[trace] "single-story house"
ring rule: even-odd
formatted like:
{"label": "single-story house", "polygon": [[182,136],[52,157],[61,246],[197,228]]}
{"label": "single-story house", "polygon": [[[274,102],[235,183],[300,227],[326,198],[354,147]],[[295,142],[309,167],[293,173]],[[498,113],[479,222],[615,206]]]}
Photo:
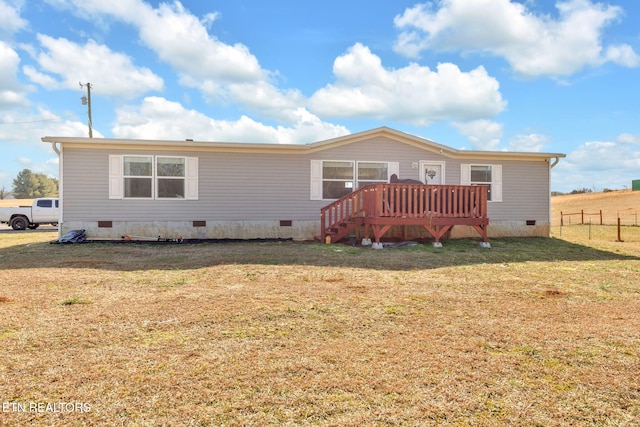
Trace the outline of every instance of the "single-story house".
{"label": "single-story house", "polygon": [[[548,236],[550,231],[550,171],[565,154],[553,153],[459,150],[386,127],[379,128],[309,144],[282,144],[86,138],[82,137],[43,137],[42,141],[52,144],[60,159],[59,193],[61,200],[60,234],[84,228],[88,238],[120,239],[122,235],[177,237],[188,239],[236,239],[287,238],[303,240],[325,237],[320,215],[323,208],[370,184],[413,185],[417,182],[435,186],[460,186],[486,188],[486,214],[489,224],[485,231],[488,237],[513,236]],[[462,224],[447,230],[449,238],[477,236],[477,228]],[[416,204],[416,208],[432,216],[434,208]],[[414,194],[413,187],[402,188]]]}

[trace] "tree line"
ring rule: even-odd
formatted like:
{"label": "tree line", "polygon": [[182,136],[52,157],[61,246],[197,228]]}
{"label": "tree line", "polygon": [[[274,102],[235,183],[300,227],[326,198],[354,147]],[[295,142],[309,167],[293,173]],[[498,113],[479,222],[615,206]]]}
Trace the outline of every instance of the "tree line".
{"label": "tree line", "polygon": [[17,199],[29,199],[45,197],[58,197],[58,180],[50,177],[42,173],[35,173],[28,169],[22,169],[13,181],[12,190],[8,192],[4,186],[0,188],[0,199],[4,199],[12,196]]}

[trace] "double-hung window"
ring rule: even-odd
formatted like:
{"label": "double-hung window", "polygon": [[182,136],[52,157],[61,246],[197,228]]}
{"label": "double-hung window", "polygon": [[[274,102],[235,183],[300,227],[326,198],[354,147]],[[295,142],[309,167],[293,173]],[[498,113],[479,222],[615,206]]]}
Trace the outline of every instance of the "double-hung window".
{"label": "double-hung window", "polygon": [[387,162],[358,162],[357,165],[358,189],[367,185],[381,183],[387,183],[389,179],[389,166]]}
{"label": "double-hung window", "polygon": [[185,167],[186,159],[183,157],[156,157],[157,169],[157,198],[185,198]]}
{"label": "double-hung window", "polygon": [[474,164],[463,164],[461,167],[461,185],[484,185],[488,187],[488,201],[497,202],[502,202],[502,165]]}
{"label": "double-hung window", "polygon": [[109,155],[109,199],[179,199],[194,200],[198,198],[198,158],[170,156],[136,155]]}
{"label": "double-hung window", "polygon": [[350,161],[324,161],[322,164],[322,199],[337,199],[353,191],[355,182],[354,175],[354,162]]}
{"label": "double-hung window", "polygon": [[153,186],[153,156],[123,156],[123,170],[124,192],[124,198],[151,198]]}
{"label": "double-hung window", "polygon": [[392,162],[362,162],[350,160],[311,160],[311,200],[325,200],[338,199],[348,194],[356,189],[372,184],[389,182],[389,178],[392,173],[398,173],[398,163]]}

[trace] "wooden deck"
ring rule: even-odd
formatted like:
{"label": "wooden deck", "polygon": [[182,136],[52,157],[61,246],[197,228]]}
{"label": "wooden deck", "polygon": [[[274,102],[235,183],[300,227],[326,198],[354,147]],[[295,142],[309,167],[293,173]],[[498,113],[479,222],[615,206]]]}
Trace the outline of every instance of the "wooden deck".
{"label": "wooden deck", "polygon": [[484,243],[487,239],[487,228],[489,221],[487,214],[488,187],[483,186],[400,184],[372,184],[357,190],[326,206],[321,209],[321,240],[327,242],[336,242],[352,233],[357,229],[364,226],[365,238],[371,238],[371,231],[376,244],[393,225],[421,225],[432,235],[437,243],[456,225],[472,226],[481,236]]}

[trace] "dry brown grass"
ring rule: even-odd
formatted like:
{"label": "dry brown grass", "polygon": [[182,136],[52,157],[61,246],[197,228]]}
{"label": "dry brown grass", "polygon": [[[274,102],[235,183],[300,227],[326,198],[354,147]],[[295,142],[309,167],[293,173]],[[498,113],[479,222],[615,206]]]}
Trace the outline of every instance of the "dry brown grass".
{"label": "dry brown grass", "polygon": [[0,202],[0,207],[5,207],[26,206],[31,206],[33,202],[33,199],[1,199]]}
{"label": "dry brown grass", "polygon": [[283,425],[358,426],[369,425],[536,426],[637,426],[640,420],[640,283],[640,247],[621,244],[604,250],[557,239],[495,239],[489,251],[468,240],[446,242],[442,250],[427,246],[374,250],[344,246],[286,242],[179,245],[96,244],[48,245],[54,233],[0,233],[0,384],[2,402],[37,403],[77,402],[90,404],[90,412],[1,412],[0,425],[119,425],[132,426]]}
{"label": "dry brown grass", "polygon": [[[605,224],[615,224],[618,216],[629,222],[632,214],[640,214],[640,191],[618,190],[616,191],[556,196],[552,197],[552,224],[556,225],[560,225],[560,212],[569,213],[575,213],[583,210],[587,213],[598,213],[602,209]],[[599,216],[590,216],[593,223],[599,222]],[[579,217],[572,217],[572,223],[575,224],[579,221]]]}
{"label": "dry brown grass", "polygon": [[[581,243],[591,240],[603,242],[614,242],[619,238],[628,243],[640,243],[640,191],[620,190],[603,193],[591,193],[557,196],[552,197],[552,232],[554,236]],[[561,220],[561,213],[579,213],[583,209],[585,213],[584,224],[580,224],[581,220],[581,215],[566,216],[564,220],[564,226],[560,228]],[[596,214],[602,211],[604,225],[599,225],[600,215],[586,215],[587,213]],[[619,217],[621,226],[619,237],[617,223]]]}

